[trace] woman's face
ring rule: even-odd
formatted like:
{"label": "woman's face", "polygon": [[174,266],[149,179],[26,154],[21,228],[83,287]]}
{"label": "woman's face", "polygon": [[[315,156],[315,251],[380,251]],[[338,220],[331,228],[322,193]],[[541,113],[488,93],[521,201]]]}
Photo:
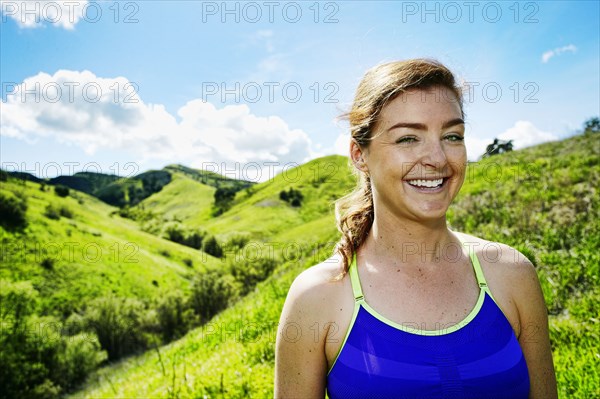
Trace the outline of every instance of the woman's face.
{"label": "woman's face", "polygon": [[[368,147],[362,151],[363,163],[357,166],[370,174],[374,203],[376,212],[386,211],[402,217],[423,221],[444,218],[450,204],[459,191],[464,180],[466,161],[466,149],[464,143],[464,126],[460,105],[451,89],[439,86],[425,90],[415,89],[402,94],[385,105],[373,130],[374,138]],[[354,154],[353,158],[357,159],[361,151],[355,143],[350,149]]]}

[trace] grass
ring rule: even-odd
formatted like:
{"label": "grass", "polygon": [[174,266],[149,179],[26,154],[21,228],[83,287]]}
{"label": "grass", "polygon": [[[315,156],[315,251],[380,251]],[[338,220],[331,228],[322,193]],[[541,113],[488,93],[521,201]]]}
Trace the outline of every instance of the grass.
{"label": "grass", "polygon": [[[275,271],[247,295],[209,321],[177,341],[100,368],[72,398],[154,397],[169,398],[221,398],[272,397],[275,334],[280,312],[291,282],[304,269],[329,257],[338,238],[333,215],[333,200],[348,192],[354,185],[345,157],[331,156],[309,162],[267,181],[238,191],[231,209],[216,218],[208,218],[209,197],[215,188],[200,185],[191,175],[172,170],[173,181],[141,203],[147,208],[162,216],[178,218],[188,227],[204,229],[224,241],[237,234],[245,235],[253,246],[280,261]],[[600,359],[598,324],[600,244],[599,211],[600,150],[591,136],[577,136],[572,138],[492,157],[469,166],[466,181],[448,216],[452,228],[516,247],[535,263],[550,314],[550,332],[560,398],[600,397],[600,378],[597,366]],[[60,242],[97,243],[104,251],[110,251],[111,245],[132,242],[138,245],[139,266],[103,259],[92,265],[81,259],[71,262],[56,261],[50,270],[12,254],[0,270],[3,279],[32,281],[47,288],[45,292],[52,299],[46,306],[48,311],[64,309],[101,292],[116,290],[124,295],[143,296],[161,295],[162,290],[184,290],[188,281],[188,268],[182,259],[198,256],[198,252],[142,232],[134,222],[110,215],[114,209],[86,195],[61,199],[48,192],[40,192],[38,184],[28,183],[24,186],[29,199],[27,235],[37,242]],[[73,219],[49,220],[42,214],[49,203],[70,207]],[[290,187],[302,191],[302,207],[293,207],[279,199],[279,192]],[[193,262],[194,267],[223,267],[227,262],[208,257],[205,262]],[[3,232],[3,239],[22,241],[20,234]],[[159,289],[151,284],[159,276]],[[10,183],[8,190],[23,189]]]}
{"label": "grass", "polygon": [[[0,268],[0,279],[11,281],[30,280],[43,298],[39,313],[65,315],[78,310],[91,299],[108,294],[127,297],[152,298],[175,289],[187,289],[192,270],[184,264],[184,259],[193,259],[197,272],[207,267],[215,267],[218,261],[209,256],[141,231],[134,222],[111,214],[115,208],[79,191],[66,198],[57,197],[51,190],[41,192],[39,183],[25,182],[12,180],[3,184],[1,191],[20,192],[28,198],[27,227],[19,232],[0,229],[2,244],[2,262]],[[72,214],[70,218],[60,217],[57,221],[44,216],[48,206],[67,209]],[[52,262],[52,268],[42,266],[43,261],[47,266]]]}

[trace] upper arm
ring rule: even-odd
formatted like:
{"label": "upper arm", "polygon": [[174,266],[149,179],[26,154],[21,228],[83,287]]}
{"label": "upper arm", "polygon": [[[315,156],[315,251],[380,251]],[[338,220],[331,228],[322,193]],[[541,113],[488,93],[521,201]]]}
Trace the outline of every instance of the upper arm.
{"label": "upper arm", "polygon": [[324,347],[325,337],[320,334],[318,326],[322,326],[325,321],[323,309],[325,309],[324,284],[319,282],[314,271],[308,269],[299,275],[291,286],[282,311],[277,331],[275,361],[275,398],[323,398],[325,394],[327,364]]}
{"label": "upper arm", "polygon": [[518,263],[515,267],[515,280],[513,295],[517,306],[521,328],[521,332],[519,336],[519,342],[523,351],[528,367],[531,387],[530,392],[530,398],[538,399],[557,398],[556,380],[549,337],[547,310],[539,281],[534,266],[522,256],[523,261]]}

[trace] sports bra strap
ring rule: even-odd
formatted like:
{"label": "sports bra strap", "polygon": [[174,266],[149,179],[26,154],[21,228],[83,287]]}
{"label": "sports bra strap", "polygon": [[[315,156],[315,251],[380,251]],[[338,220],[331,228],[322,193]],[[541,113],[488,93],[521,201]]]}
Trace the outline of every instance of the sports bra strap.
{"label": "sports bra strap", "polygon": [[356,254],[354,252],[352,262],[349,268],[350,275],[352,288],[355,300],[358,302],[363,300],[364,298],[359,278],[358,273],[356,262]]}
{"label": "sports bra strap", "polygon": [[[467,248],[469,255],[476,277],[478,283],[481,288],[489,292],[489,289],[481,267],[480,263],[472,245],[468,245],[462,238],[458,237],[464,247]],[[354,297],[357,302],[365,300],[364,298],[356,264],[356,253],[354,253],[349,270]]]}
{"label": "sports bra strap", "polygon": [[476,275],[477,281],[480,287],[486,289],[487,287],[487,282],[482,271],[477,255],[476,255],[474,250],[470,247],[468,249],[472,264]]}
{"label": "sports bra strap", "polygon": [[474,245],[466,245],[470,243],[466,243],[460,236],[457,236],[461,242],[464,247],[468,250],[469,256],[475,272],[477,281],[481,288],[489,291],[486,280],[483,273],[480,263],[474,249]]}

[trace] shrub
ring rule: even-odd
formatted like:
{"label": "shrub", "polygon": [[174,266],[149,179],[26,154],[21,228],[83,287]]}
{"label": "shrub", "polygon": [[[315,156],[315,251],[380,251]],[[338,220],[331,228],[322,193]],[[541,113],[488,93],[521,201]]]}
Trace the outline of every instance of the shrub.
{"label": "shrub", "polygon": [[229,209],[233,200],[234,200],[237,190],[236,188],[232,187],[218,187],[214,194],[214,204],[216,208],[223,212]]}
{"label": "shrub", "polygon": [[169,240],[192,248],[197,249],[201,249],[204,237],[207,234],[199,231],[194,231],[188,232],[184,227],[179,224],[173,223],[165,225],[163,235]]}
{"label": "shrub", "polygon": [[214,236],[210,236],[204,240],[202,250],[208,254],[209,254],[215,257],[220,258],[223,256],[223,250]]}
{"label": "shrub", "polygon": [[55,263],[55,259],[47,257],[46,257],[41,261],[40,266],[47,270],[53,270],[54,268]]}
{"label": "shrub", "polygon": [[101,351],[98,339],[94,334],[81,334],[63,338],[57,356],[56,367],[53,368],[53,376],[52,380],[58,382],[61,386],[67,390],[71,390],[84,381],[86,377],[101,363],[107,358],[106,352]]}
{"label": "shrub", "polygon": [[56,185],[55,188],[55,194],[61,197],[66,197],[69,195],[70,189],[67,187],[63,185]]}
{"label": "shrub", "polygon": [[58,208],[51,204],[48,204],[45,209],[44,215],[48,218],[54,220],[59,220],[60,218],[60,213]]}
{"label": "shrub", "polygon": [[26,215],[27,205],[26,197],[22,196],[16,196],[11,193],[3,194],[5,193],[0,193],[0,213],[2,216],[0,219],[0,225],[7,229],[20,229],[26,227],[27,223]]}
{"label": "shrub", "polygon": [[60,216],[68,218],[72,218],[73,217],[73,213],[72,212],[69,208],[65,206],[61,206],[58,211]]}
{"label": "shrub", "polygon": [[107,352],[109,360],[114,360],[142,349],[146,348],[148,343],[148,338],[144,331],[145,307],[141,301],[131,298],[103,297],[95,300],[89,304],[84,316],[87,328],[94,332],[97,336],[101,347]]}
{"label": "shrub", "polygon": [[187,234],[184,239],[183,244],[189,247],[196,249],[201,249],[205,233],[200,232],[198,231],[194,231]]}
{"label": "shrub", "polygon": [[158,303],[156,310],[159,327],[164,342],[168,342],[184,335],[193,323],[193,311],[180,293],[171,293],[161,298]]}
{"label": "shrub", "polygon": [[229,266],[231,274],[241,285],[241,294],[244,295],[251,291],[256,285],[258,283],[266,279],[270,275],[277,265],[277,260],[272,258],[265,258],[251,259],[240,257],[234,257]]}
{"label": "shrub", "polygon": [[200,321],[204,323],[229,305],[231,301],[237,297],[239,292],[239,288],[231,275],[223,275],[214,269],[197,275],[194,279],[192,285],[192,290],[190,295],[189,304],[194,313],[200,316]]}
{"label": "shrub", "polygon": [[180,244],[184,242],[184,236],[183,231],[181,227],[177,225],[171,225],[169,226],[168,226],[165,232],[168,240],[175,242]]}
{"label": "shrub", "polygon": [[242,248],[250,241],[250,237],[246,234],[235,233],[227,241],[224,246],[226,248],[234,251]]}
{"label": "shrub", "polygon": [[167,250],[161,249],[160,251],[159,249],[159,254],[164,257],[169,258],[171,257],[171,255],[169,251]]}
{"label": "shrub", "polygon": [[293,188],[289,188],[287,191],[283,190],[280,192],[279,196],[281,200],[288,202],[291,206],[296,207],[300,207],[303,199],[304,199],[303,195],[300,190],[297,190]]}
{"label": "shrub", "polygon": [[587,134],[593,134],[600,133],[600,118],[598,117],[594,117],[585,121],[583,126],[584,128],[584,133]]}

